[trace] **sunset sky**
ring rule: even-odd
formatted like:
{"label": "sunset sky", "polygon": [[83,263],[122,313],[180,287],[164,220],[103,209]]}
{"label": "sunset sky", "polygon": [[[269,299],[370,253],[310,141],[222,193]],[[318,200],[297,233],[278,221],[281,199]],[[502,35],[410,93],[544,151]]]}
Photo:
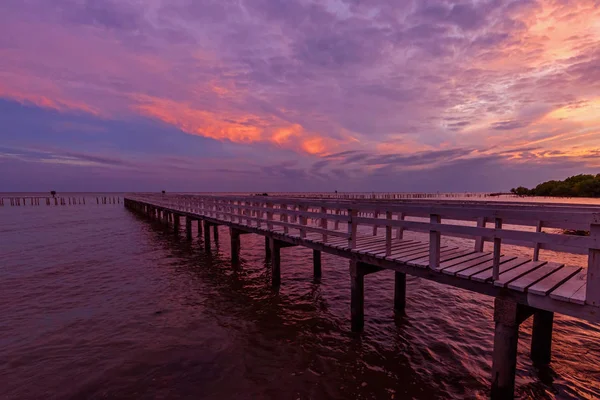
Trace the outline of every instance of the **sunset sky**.
{"label": "sunset sky", "polygon": [[600,2],[584,0],[480,0],[462,1],[330,0],[0,0],[0,191],[158,191],[498,191],[581,173],[600,173]]}

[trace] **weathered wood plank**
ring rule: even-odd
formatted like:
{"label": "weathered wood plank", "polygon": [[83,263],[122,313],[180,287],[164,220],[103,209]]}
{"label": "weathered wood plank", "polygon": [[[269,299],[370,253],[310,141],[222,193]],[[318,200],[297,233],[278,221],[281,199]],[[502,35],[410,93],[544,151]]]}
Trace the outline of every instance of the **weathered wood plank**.
{"label": "weathered wood plank", "polygon": [[391,252],[393,253],[389,256],[384,257],[387,259],[391,259],[392,260],[405,255],[410,255],[417,252],[422,252],[423,249],[427,249],[429,247],[428,244],[424,243],[420,243],[414,246],[402,248],[398,250]]}
{"label": "weathered wood plank", "polygon": [[508,287],[510,289],[516,290],[520,292],[526,292],[528,287],[532,285],[546,277],[555,272],[564,266],[564,264],[556,263],[552,262],[548,262],[536,270],[509,282]]}
{"label": "weathered wood plank", "polygon": [[570,278],[565,282],[559,285],[557,288],[550,292],[549,296],[553,299],[563,301],[570,302],[571,299],[579,289],[586,285],[587,277],[587,271],[583,271],[576,274]]}
{"label": "weathered wood plank", "polygon": [[[526,258],[515,258],[517,259],[501,264],[500,265],[499,272],[502,273],[510,270],[530,261],[530,259]],[[472,276],[470,279],[479,282],[484,282],[492,280],[492,269],[490,268]]]}
{"label": "weathered wood plank", "polygon": [[581,271],[581,267],[565,266],[552,274],[544,278],[528,288],[528,293],[541,296],[545,296],[564,282]]}
{"label": "weathered wood plank", "polygon": [[[445,249],[440,252],[440,260],[439,258],[440,263],[460,257],[473,252],[472,250],[467,250],[453,247]],[[425,256],[421,258],[410,262],[411,265],[423,267],[429,267],[430,265],[429,260],[429,256]]]}
{"label": "weathered wood plank", "polygon": [[449,267],[444,268],[441,272],[450,275],[455,275],[456,273],[481,264],[487,261],[492,261],[493,255],[489,253],[485,253],[481,252],[478,257],[475,258],[462,263],[457,264]]}
{"label": "weathered wood plank", "polygon": [[516,279],[529,273],[534,271],[541,266],[547,262],[544,261],[531,261],[521,265],[508,271],[506,271],[500,274],[498,279],[494,280],[494,285],[500,287],[506,287],[510,281],[511,282]]}
{"label": "weathered wood plank", "polygon": [[585,305],[586,301],[586,292],[588,284],[586,280],[586,284],[583,285],[576,293],[571,296],[570,301],[572,303],[583,305]]}
{"label": "weathered wood plank", "polygon": [[440,267],[442,270],[448,267],[449,267],[480,257],[480,254],[490,254],[488,253],[479,253],[471,252],[471,253],[459,258],[454,259],[446,261],[442,263],[441,263]]}
{"label": "weathered wood plank", "polygon": [[399,257],[396,257],[395,260],[399,262],[406,263],[415,259],[420,258],[427,254],[428,249],[423,249],[425,250],[418,251],[414,253],[410,254],[406,254]]}
{"label": "weathered wood plank", "polygon": [[[484,262],[480,264],[458,272],[455,276],[466,279],[471,279],[471,277],[484,271],[489,270],[493,267],[493,257],[492,259]],[[517,259],[517,257],[515,256],[502,255],[500,258],[500,262],[501,264],[509,262]]]}

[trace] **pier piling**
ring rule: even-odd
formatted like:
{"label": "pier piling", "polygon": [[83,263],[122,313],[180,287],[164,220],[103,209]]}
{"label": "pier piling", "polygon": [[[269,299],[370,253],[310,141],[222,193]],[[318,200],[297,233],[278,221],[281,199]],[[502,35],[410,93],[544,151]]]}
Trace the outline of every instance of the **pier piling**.
{"label": "pier piling", "polygon": [[359,332],[363,330],[364,324],[364,275],[360,263],[355,261],[350,261],[351,294],[351,328],[353,332]]}
{"label": "pier piling", "polygon": [[314,278],[317,282],[321,279],[322,275],[322,264],[321,251],[315,250],[313,248],[313,272]]}
{"label": "pier piling", "polygon": [[231,261],[233,265],[238,265],[240,258],[239,259],[241,245],[240,236],[240,231],[230,226],[231,249]]}
{"label": "pier piling", "polygon": [[213,235],[215,243],[218,242],[219,238],[218,225],[214,224],[213,225]]}
{"label": "pier piling", "polygon": [[270,240],[271,239],[267,236],[265,236],[265,257],[266,259],[270,259],[271,255]]}
{"label": "pier piling", "polygon": [[192,238],[192,220],[190,217],[186,216],[186,238],[189,240],[193,239]]}
{"label": "pier piling", "polygon": [[271,263],[271,269],[272,287],[279,287],[281,282],[280,269],[280,258],[281,242],[270,237],[270,241]]}
{"label": "pier piling", "polygon": [[531,358],[536,365],[544,365],[550,363],[551,359],[552,332],[553,328],[553,319],[554,313],[543,310],[536,310],[533,321],[531,345]]}
{"label": "pier piling", "polygon": [[529,307],[515,302],[509,299],[497,296],[495,300],[494,311],[495,330],[492,369],[492,380],[491,399],[496,400],[514,399],[514,393],[519,327],[521,323],[531,316],[534,311]]}
{"label": "pier piling", "polygon": [[394,297],[394,308],[395,312],[400,313],[404,313],[406,304],[406,274],[401,272],[396,271],[395,274]]}
{"label": "pier piling", "polygon": [[206,251],[210,251],[211,246],[210,241],[210,224],[207,220],[203,220],[204,228],[204,246]]}

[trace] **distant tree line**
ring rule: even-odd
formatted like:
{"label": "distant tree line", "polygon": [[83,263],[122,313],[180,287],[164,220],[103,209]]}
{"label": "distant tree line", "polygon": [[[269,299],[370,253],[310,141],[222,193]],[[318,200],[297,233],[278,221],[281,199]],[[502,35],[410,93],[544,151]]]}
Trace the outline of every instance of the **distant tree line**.
{"label": "distant tree line", "polygon": [[511,193],[521,196],[543,196],[566,197],[600,197],[600,174],[595,175],[582,174],[570,177],[562,181],[553,180],[542,183],[531,189],[526,188],[521,186],[516,188],[511,189]]}

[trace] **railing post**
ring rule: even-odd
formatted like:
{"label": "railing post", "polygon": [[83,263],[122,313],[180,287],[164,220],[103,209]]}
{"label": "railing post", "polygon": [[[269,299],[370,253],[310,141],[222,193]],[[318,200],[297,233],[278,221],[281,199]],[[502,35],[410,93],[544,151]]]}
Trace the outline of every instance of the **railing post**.
{"label": "railing post", "polygon": [[257,209],[255,210],[254,211],[254,217],[257,219],[256,223],[259,228],[261,224],[260,219],[262,219],[262,203],[260,202],[256,202],[255,201],[254,206]]}
{"label": "railing post", "polygon": [[[429,258],[430,269],[438,269],[440,262],[440,256],[441,236],[440,232],[433,227],[430,229]],[[441,219],[440,215],[434,214],[430,214],[430,224],[441,224]]]}
{"label": "railing post", "polygon": [[[495,282],[495,280],[499,279],[499,273],[501,250],[501,238],[495,237],[494,240],[493,259],[493,263],[492,278]],[[495,218],[495,229],[497,230],[502,229],[502,218]]]}
{"label": "railing post", "polygon": [[268,230],[272,230],[273,229],[273,225],[271,221],[273,220],[273,203],[267,202],[266,204],[267,212],[266,210],[267,218],[267,228]]}
{"label": "railing post", "polygon": [[[475,241],[474,251],[479,252],[483,252],[484,244],[484,240],[483,236],[478,236]],[[486,224],[486,218],[484,217],[481,217],[477,218],[477,227],[481,228],[485,228]]]}
{"label": "railing post", "polygon": [[[378,225],[376,222],[373,227],[373,236],[376,236],[377,234],[378,229]],[[376,209],[373,213],[373,219],[378,219],[379,215],[379,211],[377,210]]]}
{"label": "railing post", "polygon": [[[541,243],[535,243],[533,255],[533,261],[537,261],[539,260],[540,244]],[[537,233],[541,233],[542,231],[542,221],[538,221],[537,225],[536,226],[536,231]]]}
{"label": "railing post", "polygon": [[[285,204],[281,204],[280,207],[282,211],[281,212],[281,221],[287,224],[288,220],[288,216],[286,212],[287,208],[287,205]],[[284,233],[286,233],[286,235],[289,231],[288,226],[286,225],[284,225]]]}
{"label": "railing post", "polygon": [[[586,303],[596,306],[600,306],[600,250],[598,245],[596,248],[589,248],[586,290]],[[590,225],[590,238],[600,241],[600,214],[596,214],[596,220],[598,223]]]}
{"label": "railing post", "polygon": [[[334,225],[334,230],[338,230],[339,228],[339,220],[336,219]],[[335,215],[339,216],[340,214],[340,210],[338,209],[335,210]]]}
{"label": "railing post", "polygon": [[[300,225],[302,226],[306,226],[307,224],[308,218],[304,215],[300,215],[299,219],[300,221]],[[302,205],[298,207],[299,211],[303,212],[303,213],[308,211],[308,210],[307,206],[303,205]],[[300,231],[300,235],[301,239],[306,237],[306,232],[301,226]],[[286,220],[287,222],[287,217]]]}
{"label": "railing post", "polygon": [[392,217],[392,212],[390,211],[386,211],[386,256],[387,256],[391,255],[392,237],[392,227],[393,226],[389,225],[389,221],[391,221]]}
{"label": "railing post", "polygon": [[[404,229],[403,227],[398,227],[396,231],[396,238],[399,239],[403,239],[403,235]],[[405,218],[405,213],[401,212],[398,216],[398,220],[404,220]]]}
{"label": "railing post", "polygon": [[[328,223],[327,218],[326,216],[321,218],[321,224],[320,224],[322,229],[327,230],[328,228]],[[327,208],[325,207],[321,207],[320,212],[321,210],[321,213],[326,215],[327,213]],[[323,232],[322,239],[324,243],[327,242],[327,234]]]}
{"label": "railing post", "polygon": [[349,236],[348,239],[348,245],[350,249],[356,248],[357,234],[357,224],[356,220],[358,213],[358,211],[354,209],[347,209],[348,217],[348,228],[347,232]]}
{"label": "railing post", "polygon": [[[252,212],[251,207],[252,209],[253,203],[251,202],[245,202],[245,207],[246,221],[248,226],[251,226],[252,224],[251,216]],[[249,206],[250,208],[250,209],[248,208]]]}

